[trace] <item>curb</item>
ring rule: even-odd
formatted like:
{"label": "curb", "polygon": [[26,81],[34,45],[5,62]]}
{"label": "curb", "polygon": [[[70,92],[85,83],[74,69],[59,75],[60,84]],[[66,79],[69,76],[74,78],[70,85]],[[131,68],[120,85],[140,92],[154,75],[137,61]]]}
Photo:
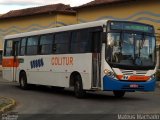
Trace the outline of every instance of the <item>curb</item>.
{"label": "curb", "polygon": [[16,105],[16,101],[14,99],[5,97],[0,97],[0,98],[7,99],[12,102],[8,105],[0,109],[0,114],[1,114],[11,109]]}

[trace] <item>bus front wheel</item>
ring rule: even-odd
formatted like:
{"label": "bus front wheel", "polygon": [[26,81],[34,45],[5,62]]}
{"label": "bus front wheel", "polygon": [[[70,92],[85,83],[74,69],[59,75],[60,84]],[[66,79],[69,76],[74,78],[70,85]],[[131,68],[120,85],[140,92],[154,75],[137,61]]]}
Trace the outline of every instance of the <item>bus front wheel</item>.
{"label": "bus front wheel", "polygon": [[19,83],[21,88],[25,90],[27,90],[28,89],[27,78],[25,73],[24,72],[20,74],[20,78]]}
{"label": "bus front wheel", "polygon": [[113,91],[115,97],[120,98],[121,98],[125,95],[125,91]]}
{"label": "bus front wheel", "polygon": [[84,98],[84,97],[86,93],[83,89],[83,86],[81,77],[79,75],[74,78],[76,78],[74,86],[74,92],[76,97],[79,98]]}

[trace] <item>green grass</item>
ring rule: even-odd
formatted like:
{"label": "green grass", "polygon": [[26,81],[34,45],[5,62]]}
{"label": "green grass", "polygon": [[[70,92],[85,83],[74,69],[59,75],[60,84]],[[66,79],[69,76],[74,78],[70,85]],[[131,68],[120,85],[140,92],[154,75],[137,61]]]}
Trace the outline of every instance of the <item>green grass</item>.
{"label": "green grass", "polygon": [[0,104],[0,110],[4,107],[12,103],[10,102],[12,101],[8,100],[3,102]]}
{"label": "green grass", "polygon": [[8,103],[2,103],[4,104],[0,104],[0,110],[4,107],[10,104]]}

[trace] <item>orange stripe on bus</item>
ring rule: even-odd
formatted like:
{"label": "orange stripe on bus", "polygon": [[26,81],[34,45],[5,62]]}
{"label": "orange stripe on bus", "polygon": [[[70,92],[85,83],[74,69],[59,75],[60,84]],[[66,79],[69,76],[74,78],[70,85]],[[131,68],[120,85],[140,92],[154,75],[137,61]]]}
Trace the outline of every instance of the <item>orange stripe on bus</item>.
{"label": "orange stripe on bus", "polygon": [[120,81],[123,77],[123,75],[117,75],[117,77]]}
{"label": "orange stripe on bus", "polygon": [[145,81],[149,80],[150,77],[148,76],[130,76],[128,80],[135,81]]}
{"label": "orange stripe on bus", "polygon": [[[128,79],[126,80],[133,81],[146,81],[150,79],[150,77],[148,76],[128,76]],[[117,75],[117,77],[119,80],[123,80],[124,75]]]}
{"label": "orange stripe on bus", "polygon": [[19,63],[18,59],[14,60],[14,58],[4,58],[2,61],[2,66],[5,67],[19,67]]}

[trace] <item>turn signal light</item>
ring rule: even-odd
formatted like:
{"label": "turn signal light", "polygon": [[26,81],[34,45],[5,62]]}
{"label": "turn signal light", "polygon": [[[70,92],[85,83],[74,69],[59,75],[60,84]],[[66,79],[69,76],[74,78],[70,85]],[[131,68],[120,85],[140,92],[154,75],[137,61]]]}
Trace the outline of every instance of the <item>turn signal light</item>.
{"label": "turn signal light", "polygon": [[114,72],[113,72],[109,70],[105,69],[104,72],[107,76],[114,78],[115,76]]}

